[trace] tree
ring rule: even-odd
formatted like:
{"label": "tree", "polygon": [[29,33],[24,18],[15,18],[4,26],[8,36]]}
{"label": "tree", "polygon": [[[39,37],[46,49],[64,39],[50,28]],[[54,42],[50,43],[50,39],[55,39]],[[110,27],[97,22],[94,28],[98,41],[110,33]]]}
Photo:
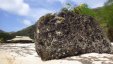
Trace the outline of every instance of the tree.
{"label": "tree", "polygon": [[91,16],[95,17],[96,14],[95,13],[92,9],[88,8],[88,5],[86,4],[80,4],[79,6],[75,7],[72,11],[78,14],[88,15]]}
{"label": "tree", "polygon": [[8,40],[13,38],[14,36],[10,34],[5,32],[1,32],[0,35],[0,41],[5,42]]}
{"label": "tree", "polygon": [[113,42],[113,0],[108,0],[105,4],[103,8],[102,8],[100,13],[102,13],[98,16],[100,16],[101,20],[105,22],[107,26],[108,30],[107,28],[107,34],[111,42],[112,40]]}
{"label": "tree", "polygon": [[3,38],[0,38],[0,43],[4,42],[3,41]]}
{"label": "tree", "polygon": [[105,6],[104,11],[104,16],[103,14],[105,21],[106,19],[108,30],[108,36],[111,41],[113,41],[113,4],[112,4],[108,6]]}

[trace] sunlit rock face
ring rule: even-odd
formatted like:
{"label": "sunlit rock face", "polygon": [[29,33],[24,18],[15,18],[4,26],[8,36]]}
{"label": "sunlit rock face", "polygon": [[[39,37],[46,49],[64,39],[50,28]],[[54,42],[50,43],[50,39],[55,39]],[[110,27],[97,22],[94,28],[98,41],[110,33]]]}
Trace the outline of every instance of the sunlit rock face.
{"label": "sunlit rock face", "polygon": [[44,60],[58,59],[66,57],[73,56],[81,54],[94,52],[97,53],[112,53],[112,49],[111,45],[109,41],[105,36],[102,31],[95,19],[89,16],[81,15],[76,14],[72,12],[61,12],[58,14],[48,14],[40,18],[37,23],[35,35],[35,43],[36,51],[43,61]]}

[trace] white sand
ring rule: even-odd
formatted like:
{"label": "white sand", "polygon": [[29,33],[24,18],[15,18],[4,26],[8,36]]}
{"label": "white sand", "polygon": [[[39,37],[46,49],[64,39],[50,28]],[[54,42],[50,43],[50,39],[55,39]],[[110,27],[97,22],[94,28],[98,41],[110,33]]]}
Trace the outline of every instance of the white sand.
{"label": "white sand", "polygon": [[27,44],[22,44],[16,43],[18,44],[10,44],[0,45],[0,64],[113,64],[113,56],[112,54],[108,54],[102,53],[104,54],[92,53],[84,54],[80,56],[67,57],[67,58],[57,60],[43,61],[42,61],[35,51],[34,46],[34,44],[33,43]]}

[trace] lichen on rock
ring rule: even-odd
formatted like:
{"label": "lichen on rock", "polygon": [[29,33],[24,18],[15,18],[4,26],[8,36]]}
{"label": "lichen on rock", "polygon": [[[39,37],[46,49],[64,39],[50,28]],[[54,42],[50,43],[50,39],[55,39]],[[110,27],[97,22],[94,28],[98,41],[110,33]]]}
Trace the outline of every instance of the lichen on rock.
{"label": "lichen on rock", "polygon": [[35,45],[36,51],[43,61],[44,60],[58,59],[66,57],[73,56],[81,54],[89,53],[93,52],[98,53],[112,53],[112,47],[109,40],[106,38],[102,30],[99,26],[99,25],[95,19],[90,16],[76,14],[73,12],[68,11],[68,12],[65,13],[61,12],[58,14],[48,14],[44,16],[43,16],[38,20],[36,28],[35,37]]}

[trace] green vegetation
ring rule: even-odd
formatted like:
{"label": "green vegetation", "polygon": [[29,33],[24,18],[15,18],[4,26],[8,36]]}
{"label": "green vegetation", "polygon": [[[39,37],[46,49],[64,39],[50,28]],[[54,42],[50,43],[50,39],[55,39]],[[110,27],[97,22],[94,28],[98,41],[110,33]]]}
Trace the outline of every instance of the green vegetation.
{"label": "green vegetation", "polygon": [[12,33],[8,33],[1,30],[0,31],[0,43],[6,43],[7,41],[8,40],[9,40],[15,37],[16,36],[28,36],[33,39],[34,39],[34,35],[35,25],[31,25],[33,26],[30,26],[22,30]]}
{"label": "green vegetation", "polygon": [[108,2],[106,2],[104,7],[103,7],[102,11],[104,15],[102,16],[103,18],[103,20],[105,20],[107,24],[108,32],[107,31],[109,39],[112,41],[113,41],[113,0],[108,0]]}
{"label": "green vegetation", "polygon": [[0,43],[3,43],[4,42],[2,37],[1,39],[0,37]]}
{"label": "green vegetation", "polygon": [[91,9],[87,7],[89,6],[85,4],[83,4],[79,5],[79,6],[74,8],[72,11],[79,14],[88,15],[95,17],[96,17],[96,13]]}
{"label": "green vegetation", "polygon": [[28,36],[33,39],[34,39],[35,26],[36,25],[31,25],[33,26],[30,26],[24,29],[14,33],[12,33],[12,35],[17,36]]}
{"label": "green vegetation", "polygon": [[14,36],[10,34],[3,31],[1,32],[0,33],[0,43],[3,43],[10,39],[12,39]]}

